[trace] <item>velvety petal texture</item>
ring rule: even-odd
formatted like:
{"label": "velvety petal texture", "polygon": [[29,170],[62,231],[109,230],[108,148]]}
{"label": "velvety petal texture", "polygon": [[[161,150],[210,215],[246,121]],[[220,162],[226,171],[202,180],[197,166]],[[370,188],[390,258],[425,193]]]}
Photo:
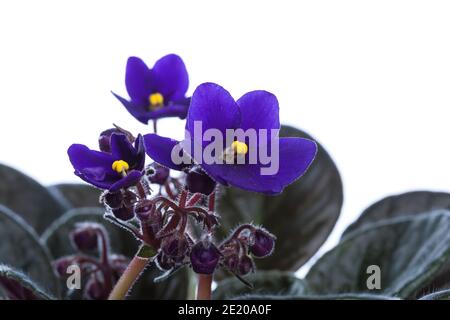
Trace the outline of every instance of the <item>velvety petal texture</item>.
{"label": "velvety petal texture", "polygon": [[[180,142],[176,140],[160,136],[156,134],[148,134],[144,136],[144,141],[146,152],[154,161],[168,168],[180,171],[184,169],[186,166],[182,164],[178,163],[174,163],[172,159],[172,150],[179,145]],[[182,154],[179,156],[182,157]],[[180,150],[182,152],[181,147]]]}
{"label": "velvety petal texture", "polygon": [[212,165],[214,166],[202,165],[203,169],[208,172],[211,176],[216,176],[216,180],[222,180],[226,181],[228,185],[251,191],[275,195],[281,193],[285,186],[289,185],[304,174],[312,162],[317,152],[317,147],[316,143],[310,140],[301,138],[279,138],[279,155],[278,159],[274,158],[273,162],[277,161],[279,164],[274,167],[279,169],[268,175],[263,175],[261,169],[269,167],[271,165],[252,164]]}
{"label": "velvety petal texture", "polygon": [[259,90],[246,93],[237,101],[241,114],[240,128],[244,130],[251,129],[280,129],[279,112],[279,105],[276,96],[266,91]]}
{"label": "velvety petal texture", "polygon": [[[137,120],[145,124],[152,119],[157,119],[167,117],[178,117],[182,119],[186,117],[190,101],[185,96],[187,90],[189,85],[189,77],[184,63],[180,57],[174,54],[170,54],[159,59],[151,70],[139,57],[130,57],[127,62],[125,79],[127,91],[130,97],[130,101],[114,93],[114,95],[124,106],[130,114],[134,116]],[[150,107],[149,96],[157,92],[163,96],[163,105],[153,108]]]}
{"label": "velvety petal texture", "polygon": [[191,101],[191,106],[188,113],[186,128],[193,138],[194,134],[194,127],[196,122],[201,125],[202,131],[204,132],[209,129],[218,129],[225,137],[226,129],[235,129],[239,127],[241,119],[241,113],[238,105],[228,91],[216,84],[212,83],[204,83],[197,87],[193,94]]}
{"label": "velvety petal texture", "polygon": [[[280,127],[278,101],[274,95],[266,91],[253,91],[246,94],[236,101],[231,96],[228,91],[215,83],[206,83],[199,86],[193,94],[188,114],[186,126],[186,138],[182,143],[183,148],[208,175],[219,183],[236,187],[246,190],[264,193],[273,195],[281,193],[284,188],[303,175],[311,164],[317,154],[317,144],[311,140],[300,138],[278,138],[278,131]],[[223,136],[223,141],[225,141],[227,129],[253,129],[257,130],[266,129],[268,134],[265,140],[258,137],[256,145],[247,145],[248,150],[245,156],[245,163],[241,164],[234,163],[230,164],[220,163],[206,164],[202,158],[203,154],[199,155],[192,151],[193,139],[204,150],[210,142],[201,140],[205,137],[196,135],[196,122],[201,123],[201,134],[210,129],[217,129]],[[144,137],[147,152],[156,162],[173,169],[180,170],[180,167],[174,164],[171,157],[172,148],[179,147],[179,142],[152,134]],[[263,146],[269,156],[268,161],[262,163],[259,152]],[[253,163],[249,161],[249,155],[253,151],[257,156],[257,162]],[[276,135],[271,138],[270,130],[275,130]],[[278,152],[276,153],[274,146],[278,145]]]}
{"label": "velvety petal texture", "polygon": [[176,101],[184,98],[184,97],[189,85],[189,77],[184,63],[178,55],[170,54],[163,57],[156,62],[152,70],[151,77],[154,92],[161,92],[165,98],[170,101]]}
{"label": "velvety petal texture", "polygon": [[127,62],[126,71],[126,76],[125,80],[126,86],[127,91],[133,103],[139,105],[143,105],[147,104],[149,95],[152,91],[151,79],[150,74],[150,70],[144,62],[140,58],[134,57],[130,57]]}
{"label": "velvety petal texture", "polygon": [[[143,143],[143,138],[140,134],[136,139],[134,146],[127,138],[125,134],[112,133],[111,138],[111,153],[102,152],[91,150],[86,146],[78,144],[74,144],[69,147],[68,152],[69,158],[75,170],[75,174],[85,181],[99,188],[114,191],[135,185],[141,177],[144,166],[145,156],[145,151]],[[113,170],[111,165],[118,160],[126,161],[129,166],[125,176]]]}

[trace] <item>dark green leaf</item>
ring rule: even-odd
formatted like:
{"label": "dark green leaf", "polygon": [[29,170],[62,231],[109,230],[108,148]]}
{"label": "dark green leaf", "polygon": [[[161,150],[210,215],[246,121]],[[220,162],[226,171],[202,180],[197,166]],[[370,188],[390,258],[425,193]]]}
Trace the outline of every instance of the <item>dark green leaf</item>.
{"label": "dark green leaf", "polygon": [[44,187],[29,177],[10,167],[0,164],[0,203],[11,209],[19,215],[33,227],[40,235],[50,223],[61,215],[67,208]]}
{"label": "dark green leaf", "polygon": [[226,299],[246,294],[290,295],[296,295],[305,294],[306,290],[306,285],[304,281],[296,277],[293,273],[276,271],[259,271],[249,276],[245,277],[246,280],[253,285],[253,289],[249,288],[236,278],[228,278],[219,282],[213,294],[214,299]]}
{"label": "dark green leaf", "polygon": [[16,270],[5,265],[0,265],[0,299],[21,300],[44,300],[55,299],[45,292],[26,275]]}
{"label": "dark green leaf", "polygon": [[[113,253],[119,253],[131,258],[139,251],[139,243],[129,232],[110,222],[103,218],[104,209],[96,208],[79,208],[71,210],[52,224],[42,237],[43,242],[46,243],[55,258],[75,253],[69,240],[69,233],[73,229],[75,224],[82,221],[90,221],[100,223],[105,226],[110,238],[110,247]],[[134,299],[184,299],[187,294],[188,279],[186,270],[182,270],[175,275],[168,281],[156,284],[152,280],[161,274],[154,264],[149,263],[146,269],[133,288],[129,298]]]}
{"label": "dark green leaf", "polygon": [[443,290],[436,292],[431,293],[420,298],[420,300],[450,300],[450,289],[445,289],[447,290]]}
{"label": "dark green leaf", "polygon": [[[390,196],[380,200],[372,205],[363,212],[358,219],[345,230],[343,237],[358,229],[379,221],[400,216],[415,215],[421,214],[425,212],[431,212],[438,209],[446,209],[450,210],[450,194],[441,192],[419,191],[415,191],[396,195]],[[419,297],[429,292],[445,288],[450,286],[450,259],[441,269],[434,279],[428,283],[422,288],[411,296],[415,298]]]}
{"label": "dark green leaf", "polygon": [[62,199],[67,207],[73,208],[90,207],[101,207],[99,200],[100,194],[101,196],[101,191],[98,189],[86,184],[57,184],[57,185],[48,186],[48,190],[59,199]]}
{"label": "dark green leaf", "polygon": [[[321,145],[319,145],[318,155],[309,169],[304,176],[286,188],[282,194],[274,197],[240,190],[233,188],[223,188],[221,196],[218,202],[218,211],[221,216],[222,227],[219,231],[222,236],[226,236],[229,230],[239,223],[252,221],[257,224],[261,224],[278,237],[274,255],[257,261],[257,266],[261,269],[297,270],[317,251],[326,239],[333,228],[340,213],[343,199],[343,193],[341,179],[338,171],[331,158]],[[288,126],[283,126],[279,136],[303,137],[312,139],[308,134]]]}
{"label": "dark green leaf", "polygon": [[[433,278],[450,257],[450,211],[444,210],[439,210],[434,212],[415,216],[398,217],[378,222],[361,228],[353,232],[346,237],[333,249],[316,262],[308,274],[306,279],[312,291],[318,294],[324,294],[350,292],[357,292],[378,293],[406,298],[427,283]],[[372,274],[367,272],[367,268],[372,265],[380,266],[381,272],[381,289],[368,290],[367,281]]]}
{"label": "dark green leaf", "polygon": [[36,233],[24,220],[9,209],[0,205],[0,263],[22,271],[34,279],[41,288],[58,296],[59,292],[58,282],[51,266],[51,259],[47,249],[40,242]]}
{"label": "dark green leaf", "polygon": [[446,209],[450,210],[450,194],[441,192],[419,191],[415,191],[387,197],[380,200],[364,210],[360,217],[345,230],[343,234],[344,236],[353,231],[359,228],[381,220],[387,219],[400,216],[413,215],[421,214],[425,212],[431,212],[438,209]]}

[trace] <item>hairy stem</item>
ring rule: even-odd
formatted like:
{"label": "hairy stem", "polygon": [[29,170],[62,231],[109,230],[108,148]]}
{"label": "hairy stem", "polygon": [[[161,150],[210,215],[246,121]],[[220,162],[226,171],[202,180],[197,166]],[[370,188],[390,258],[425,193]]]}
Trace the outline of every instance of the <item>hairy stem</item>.
{"label": "hairy stem", "polygon": [[107,300],[123,300],[136,281],[139,277],[142,272],[145,268],[149,260],[148,258],[143,258],[135,256],[130,263],[114,287],[109,296]]}
{"label": "hairy stem", "polygon": [[[213,276],[212,274],[208,275],[209,274],[199,274],[198,277],[197,298],[197,300],[211,300],[211,288],[212,284]],[[213,192],[209,197],[208,205],[208,209],[212,212],[214,212],[215,208],[215,192]]]}
{"label": "hairy stem", "polygon": [[199,274],[198,277],[197,298],[197,300],[211,300],[211,288],[213,276],[209,274]]}

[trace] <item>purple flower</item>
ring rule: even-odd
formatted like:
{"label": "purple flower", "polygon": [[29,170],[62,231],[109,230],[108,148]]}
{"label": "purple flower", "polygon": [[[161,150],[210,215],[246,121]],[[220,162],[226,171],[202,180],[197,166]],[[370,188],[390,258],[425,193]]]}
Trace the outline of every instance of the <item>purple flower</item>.
{"label": "purple flower", "polygon": [[136,119],[145,124],[151,119],[157,119],[167,117],[178,117],[182,119],[186,117],[190,99],[185,97],[186,92],[189,84],[189,80],[185,65],[180,57],[174,54],[170,54],[159,59],[151,69],[139,58],[131,56],[128,60],[126,70],[126,87],[131,100],[129,101],[119,96],[113,92],[114,95]]}
{"label": "purple flower", "polygon": [[[269,194],[278,194],[288,185],[304,174],[315,157],[317,150],[316,143],[308,139],[294,137],[280,138],[276,135],[272,137],[270,133],[274,128],[277,134],[280,127],[278,101],[274,95],[265,91],[253,91],[246,94],[236,101],[232,97],[226,90],[217,84],[206,83],[199,86],[193,94],[186,122],[186,138],[180,146],[178,141],[152,134],[145,135],[144,138],[147,154],[155,161],[174,170],[183,170],[186,166],[174,162],[171,154],[173,148],[182,146],[184,152],[192,157],[211,178],[225,186],[229,185],[247,190]],[[255,146],[246,140],[241,141],[235,140],[222,151],[225,156],[244,156],[246,159],[245,163],[216,163],[208,164],[198,157],[196,150],[192,151],[192,147],[199,138],[195,134],[195,122],[200,123],[202,132],[211,129],[219,130],[225,142],[227,129],[241,129],[245,131],[252,128],[258,132],[265,128],[268,133],[265,140],[259,138]],[[278,171],[273,174],[262,174],[261,169],[268,166],[259,160],[255,163],[248,161],[249,154],[258,154],[259,149],[266,147],[271,154],[273,142],[277,142],[279,147],[274,159],[278,162]],[[201,156],[210,142],[204,140],[200,137]]]}
{"label": "purple flower", "polygon": [[145,159],[145,154],[142,135],[138,136],[133,146],[125,134],[112,133],[110,141],[111,145],[111,153],[97,151],[91,150],[84,145],[78,144],[71,145],[68,150],[68,154],[71,162],[75,170],[75,174],[85,181],[101,189],[107,189],[114,192],[122,188],[126,188],[135,185],[142,178]]}

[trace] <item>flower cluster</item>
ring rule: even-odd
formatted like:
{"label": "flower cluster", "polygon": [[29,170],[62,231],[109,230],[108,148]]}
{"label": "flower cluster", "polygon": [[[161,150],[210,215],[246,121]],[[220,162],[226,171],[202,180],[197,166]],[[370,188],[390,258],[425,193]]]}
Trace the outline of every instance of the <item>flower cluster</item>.
{"label": "flower cluster", "polygon": [[[117,254],[113,254],[109,252],[108,236],[106,231],[101,224],[91,222],[83,222],[76,225],[74,230],[71,232],[70,237],[73,248],[78,252],[73,255],[61,257],[53,263],[57,275],[62,278],[66,278],[72,273],[67,273],[70,271],[69,266],[77,266],[80,271],[80,279],[87,279],[84,288],[84,296],[88,299],[95,300],[106,299],[112,288],[126,268],[129,261],[127,257]],[[98,256],[94,255],[98,252]]]}
{"label": "flower cluster", "polygon": [[[155,132],[136,136],[118,126],[104,131],[99,136],[99,152],[75,143],[67,151],[77,177],[105,191],[100,198],[106,209],[105,217],[129,231],[154,253],[150,259],[164,272],[164,278],[184,266],[190,266],[197,274],[212,274],[221,266],[241,279],[255,268],[253,258],[262,258],[271,254],[275,246],[275,237],[262,227],[246,224],[237,227],[226,240],[218,244],[213,236],[219,223],[219,214],[215,208],[217,184],[273,195],[281,193],[285,187],[304,174],[314,158],[317,151],[316,142],[301,138],[280,138],[277,133],[280,127],[278,101],[274,95],[266,91],[251,91],[235,101],[227,90],[216,84],[206,83],[198,85],[191,98],[186,97],[189,81],[186,69],[180,57],[172,54],[159,59],[150,70],[140,58],[132,57],[127,62],[125,83],[130,99],[126,99],[114,93],[115,96],[136,119],[146,124],[152,119]],[[225,138],[229,130],[240,130],[275,131],[275,134],[257,139],[254,144],[248,136],[235,138],[227,144],[213,152],[215,157],[226,161],[222,163],[210,163],[202,161],[201,156],[209,148],[209,143],[196,137],[198,123],[201,130],[215,130]],[[178,117],[185,120],[186,134],[184,140],[180,141],[157,135],[157,120],[165,117]],[[258,154],[267,149],[272,156],[276,155],[278,168],[274,174],[260,174],[267,163],[250,161],[252,154]],[[73,239],[79,248],[93,246],[95,241],[86,236],[84,228],[83,235],[73,234]],[[174,151],[186,161],[180,162],[174,161]],[[154,161],[145,166],[146,153]],[[176,177],[171,176],[171,169],[180,172]]]}

